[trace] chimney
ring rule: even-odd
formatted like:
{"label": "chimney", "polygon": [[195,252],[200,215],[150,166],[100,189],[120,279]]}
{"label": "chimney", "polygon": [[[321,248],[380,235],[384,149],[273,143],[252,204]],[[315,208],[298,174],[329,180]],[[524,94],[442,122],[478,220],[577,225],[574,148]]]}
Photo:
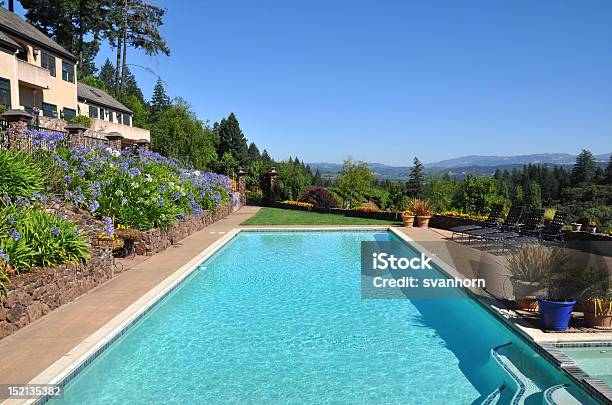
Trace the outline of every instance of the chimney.
{"label": "chimney", "polygon": [[9,11],[14,12],[14,0],[8,0],[8,7]]}

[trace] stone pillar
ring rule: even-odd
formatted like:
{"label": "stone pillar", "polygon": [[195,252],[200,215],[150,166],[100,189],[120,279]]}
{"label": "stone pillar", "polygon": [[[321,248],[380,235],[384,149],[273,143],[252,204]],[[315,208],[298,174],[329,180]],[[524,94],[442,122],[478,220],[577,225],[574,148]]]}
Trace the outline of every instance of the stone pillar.
{"label": "stone pillar", "polygon": [[276,181],[278,173],[275,168],[276,167],[272,167],[266,175],[264,194],[264,204],[268,206],[273,205],[277,198],[276,191]]}
{"label": "stone pillar", "polygon": [[64,128],[70,135],[70,139],[67,141],[70,147],[85,146],[84,137],[84,132],[88,129],[80,124],[74,123],[76,124],[67,124]]}
{"label": "stone pillar", "polygon": [[141,148],[145,150],[149,150],[149,146],[150,144],[149,140],[145,139],[140,139],[136,141],[136,146],[137,144],[138,148]]}
{"label": "stone pillar", "polygon": [[0,116],[0,119],[4,120],[8,122],[6,145],[10,148],[21,150],[29,150],[30,146],[31,146],[29,140],[24,135],[25,131],[27,130],[28,124],[34,117],[33,115],[23,110],[12,109],[7,111]]}
{"label": "stone pillar", "polygon": [[114,149],[121,151],[122,147],[121,148],[122,140],[123,139],[124,139],[123,135],[117,132],[112,132],[108,134],[107,133],[106,137],[109,141],[109,146]]}
{"label": "stone pillar", "polygon": [[241,166],[240,168],[239,166],[237,174],[238,187],[238,191],[240,194],[240,205],[242,206],[246,205],[246,173]]}

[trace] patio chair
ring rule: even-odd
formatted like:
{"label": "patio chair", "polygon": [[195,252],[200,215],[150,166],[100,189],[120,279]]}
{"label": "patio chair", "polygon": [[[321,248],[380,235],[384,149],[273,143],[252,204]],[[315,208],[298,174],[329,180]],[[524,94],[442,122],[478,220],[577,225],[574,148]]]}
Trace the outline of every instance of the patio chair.
{"label": "patio chair", "polygon": [[512,205],[509,212],[504,221],[501,225],[490,227],[483,227],[478,229],[468,230],[465,232],[468,236],[470,241],[473,237],[478,238],[482,238],[486,235],[511,231],[517,229],[523,208],[522,206],[518,205]]}
{"label": "patio chair", "polygon": [[552,242],[565,242],[565,237],[562,231],[567,217],[566,213],[557,211],[551,222],[544,228],[537,229],[532,231],[523,231],[524,235],[519,237],[505,239],[501,242],[510,247],[519,247],[524,244],[529,243]]}
{"label": "patio chair", "polygon": [[503,208],[503,204],[497,204],[492,207],[489,215],[487,219],[479,224],[466,225],[455,227],[448,229],[452,232],[451,239],[454,239],[455,234],[464,234],[468,231],[478,229],[485,227],[492,227],[496,226],[499,220],[499,217]]}
{"label": "patio chair", "polygon": [[[539,230],[544,216],[544,209],[533,209],[530,213],[525,223],[521,226],[515,224],[515,229],[518,228],[518,231],[514,231],[506,230],[503,232],[482,235],[482,238],[489,242],[499,243],[509,239],[525,237],[531,233]],[[533,237],[532,235],[527,237]]]}

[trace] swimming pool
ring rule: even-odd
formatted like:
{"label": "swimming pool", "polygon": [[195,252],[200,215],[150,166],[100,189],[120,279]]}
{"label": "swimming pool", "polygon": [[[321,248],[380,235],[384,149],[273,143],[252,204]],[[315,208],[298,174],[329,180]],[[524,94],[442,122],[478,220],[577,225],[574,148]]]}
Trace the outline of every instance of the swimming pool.
{"label": "swimming pool", "polygon": [[[322,232],[241,232],[211,257],[67,383],[63,403],[83,404],[142,403],[359,403],[470,404],[484,401],[506,403],[519,394],[533,403],[542,403],[545,389],[568,383],[567,389],[585,403],[591,401],[566,376],[546,361],[478,304],[457,289],[458,297],[439,300],[361,300],[360,243],[364,241],[398,240],[391,232],[326,231]],[[417,255],[416,251],[406,246],[407,254]],[[435,277],[443,277],[441,272],[434,270]]]}
{"label": "swimming pool", "polygon": [[591,345],[586,345],[583,347],[577,347],[580,345],[570,345],[566,346],[560,345],[559,349],[568,356],[576,361],[579,367],[593,378],[599,379],[612,388],[612,346],[595,343]]}

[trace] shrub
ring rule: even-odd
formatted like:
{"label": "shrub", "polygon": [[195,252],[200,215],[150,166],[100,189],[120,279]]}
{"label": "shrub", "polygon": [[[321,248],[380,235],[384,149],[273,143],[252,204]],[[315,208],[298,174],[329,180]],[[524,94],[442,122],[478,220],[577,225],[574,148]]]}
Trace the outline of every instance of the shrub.
{"label": "shrub", "polygon": [[430,216],[433,214],[433,210],[428,201],[420,199],[414,198],[408,206],[407,210],[411,212],[416,216]]}
{"label": "shrub", "polygon": [[0,249],[5,257],[4,260],[16,273],[28,271],[34,266],[50,266],[83,261],[89,258],[88,246],[74,224],[65,219],[36,208],[9,204],[0,209]]}
{"label": "shrub", "polygon": [[338,202],[334,196],[324,187],[310,187],[303,192],[299,197],[299,201],[304,202],[311,204],[316,207],[329,208],[338,208]]}
{"label": "shrub", "polygon": [[526,244],[511,252],[508,258],[507,268],[515,279],[527,282],[537,282],[544,283],[557,268],[567,266],[567,258],[561,249],[555,248],[550,248],[537,244]]}
{"label": "shrub", "polygon": [[83,115],[75,115],[70,121],[71,124],[79,124],[87,128],[91,128],[91,121],[90,117]]}
{"label": "shrub", "polygon": [[0,150],[0,197],[9,197],[14,200],[20,197],[28,198],[32,196],[36,193],[42,193],[45,189],[45,174],[41,168],[34,160],[31,155],[22,152],[10,150]]}

